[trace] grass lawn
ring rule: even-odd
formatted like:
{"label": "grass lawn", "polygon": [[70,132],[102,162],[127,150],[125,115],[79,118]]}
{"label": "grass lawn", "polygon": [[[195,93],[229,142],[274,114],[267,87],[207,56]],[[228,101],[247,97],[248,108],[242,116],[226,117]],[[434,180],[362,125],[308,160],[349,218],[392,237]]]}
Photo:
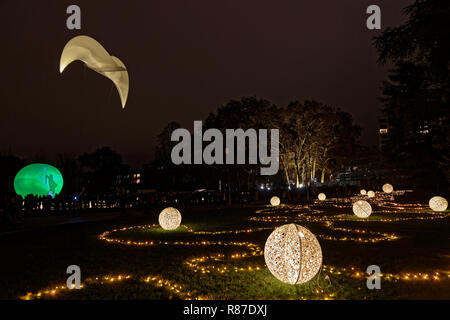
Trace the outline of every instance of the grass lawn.
{"label": "grass lawn", "polygon": [[[146,216],[46,227],[0,236],[1,263],[0,270],[0,299],[18,299],[25,296],[30,299],[256,299],[450,299],[450,216],[448,212],[440,214],[430,212],[421,207],[416,211],[413,206],[395,211],[385,204],[373,203],[374,213],[367,219],[360,219],[352,215],[351,204],[329,201],[307,207],[290,205],[273,208],[268,206],[251,206],[244,208],[197,208],[183,214],[182,227],[172,232],[162,230],[157,224],[159,211]],[[266,268],[262,253],[266,239],[274,228],[287,223],[297,223],[310,229],[317,237],[322,247],[323,269],[311,282],[294,286],[279,282]],[[62,289],[68,276],[65,272],[68,265],[77,265],[81,267],[83,288],[79,290]],[[381,269],[381,290],[369,290],[366,286],[366,267],[377,264]]]}

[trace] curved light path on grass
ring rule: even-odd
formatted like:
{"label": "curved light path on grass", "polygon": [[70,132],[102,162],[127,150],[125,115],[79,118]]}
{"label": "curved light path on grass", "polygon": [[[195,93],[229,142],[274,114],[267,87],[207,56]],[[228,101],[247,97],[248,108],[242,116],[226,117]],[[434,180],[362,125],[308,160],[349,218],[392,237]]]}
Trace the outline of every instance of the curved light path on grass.
{"label": "curved light path on grass", "polygon": [[[440,214],[432,213],[425,205],[417,204],[398,204],[393,202],[379,201],[375,198],[372,202],[383,210],[374,210],[373,214],[368,218],[362,219],[357,217],[352,214],[322,215],[325,211],[314,208],[317,207],[330,206],[344,208],[351,210],[352,202],[347,199],[331,199],[319,202],[317,201],[311,206],[298,205],[294,206],[290,205],[282,205],[278,207],[267,207],[256,212],[257,216],[250,218],[250,221],[272,223],[298,223],[300,224],[304,222],[321,224],[330,230],[338,231],[357,235],[359,236],[348,236],[336,237],[321,233],[315,233],[317,238],[332,241],[351,241],[365,243],[372,243],[396,240],[401,237],[397,234],[366,230],[359,228],[345,228],[335,226],[336,222],[352,222],[369,224],[370,223],[383,223],[400,222],[412,220],[429,220],[442,219],[450,216],[446,213]],[[407,217],[395,217],[399,214],[407,214]],[[362,197],[355,197],[355,201]],[[349,203],[343,206],[342,202]]]}
{"label": "curved light path on grass", "polygon": [[[297,223],[307,222],[320,224],[328,229],[358,235],[354,236],[335,237],[320,233],[315,233],[318,238],[330,241],[351,241],[364,243],[371,242],[390,241],[399,239],[399,235],[366,230],[358,228],[344,228],[335,226],[335,222],[354,222],[379,223],[396,222],[409,220],[438,219],[448,217],[448,214],[428,214],[425,206],[413,204],[397,204],[383,200],[376,204],[384,210],[376,211],[369,219],[358,219],[351,215],[340,214],[332,216],[321,216],[322,211],[315,208],[316,204],[309,206],[294,206],[284,205],[277,207],[267,207],[256,212],[256,216],[250,218],[249,221],[271,223],[271,227],[257,227],[238,230],[204,231],[196,231],[187,226],[180,226],[181,230],[196,235],[246,234],[274,229],[274,224]],[[247,258],[262,256],[264,250],[257,244],[246,241],[211,241],[207,240],[191,241],[169,241],[155,240],[139,241],[121,238],[115,234],[127,231],[149,231],[160,228],[158,224],[127,227],[106,231],[100,235],[99,239],[111,243],[133,246],[226,246],[239,248],[241,252],[227,255],[221,253],[192,257],[185,260],[184,264],[195,273],[208,274],[214,273],[223,274],[231,274],[239,272],[260,272],[265,268],[264,264],[245,264],[243,260]],[[161,287],[171,294],[180,299],[214,299],[214,296],[202,296],[190,291],[185,285],[181,285],[169,279],[165,279],[159,275],[150,275],[136,279],[134,275],[126,274],[124,275],[104,275],[84,279],[83,289],[86,285],[97,284],[105,285],[122,281],[132,278],[155,287]],[[450,274],[446,273],[435,272],[411,273],[396,274],[388,273],[379,274],[383,281],[438,281],[444,279],[450,279]],[[323,265],[322,272],[333,275],[365,280],[368,276],[366,273],[354,267],[340,268],[328,265]],[[54,297],[59,293],[68,290],[65,285],[34,293],[30,293],[20,298],[27,300]],[[316,299],[336,299],[335,293],[324,290],[318,285],[315,291]],[[344,199],[331,199],[321,202],[320,206],[337,206],[350,207],[351,203],[346,201],[342,203]],[[400,213],[411,213],[411,216],[406,218],[391,216]],[[232,267],[226,265],[232,260]],[[381,212],[383,216],[375,216]]]}

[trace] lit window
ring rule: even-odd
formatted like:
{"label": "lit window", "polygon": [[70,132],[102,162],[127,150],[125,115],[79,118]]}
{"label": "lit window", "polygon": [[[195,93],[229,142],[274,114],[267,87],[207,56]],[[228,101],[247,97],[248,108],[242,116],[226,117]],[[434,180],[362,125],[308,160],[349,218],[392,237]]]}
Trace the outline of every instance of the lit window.
{"label": "lit window", "polygon": [[388,129],[386,128],[381,129],[379,130],[380,134],[387,134],[388,133]]}

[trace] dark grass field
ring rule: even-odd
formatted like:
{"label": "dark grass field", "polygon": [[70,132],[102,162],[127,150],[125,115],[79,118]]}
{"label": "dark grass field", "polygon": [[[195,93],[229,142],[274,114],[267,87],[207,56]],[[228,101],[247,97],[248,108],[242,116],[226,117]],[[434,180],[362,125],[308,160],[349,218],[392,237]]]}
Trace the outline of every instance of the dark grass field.
{"label": "dark grass field", "polygon": [[[316,205],[312,209],[320,209],[308,213],[313,219],[298,219],[296,211],[288,205],[272,209],[265,206],[252,206],[244,208],[199,208],[183,213],[183,227],[171,232],[163,230],[159,227],[137,228],[110,233],[108,237],[125,241],[131,244],[107,242],[98,237],[105,231],[140,225],[153,225],[158,223],[158,213],[111,220],[45,227],[0,236],[1,265],[0,270],[0,299],[34,298],[47,299],[233,299],[251,300],[256,299],[450,299],[450,218],[430,219],[415,219],[421,217],[433,218],[433,213],[375,213],[365,221],[354,219],[350,209]],[[274,228],[291,221],[309,228],[317,236],[322,248],[324,268],[314,279],[307,283],[294,286],[282,283],[271,275],[266,267],[262,254],[251,255],[251,250],[244,246],[223,245],[230,242],[253,243],[263,250],[266,239]],[[333,221],[335,227],[379,232],[398,235],[399,239],[374,243],[336,240],[327,240],[326,237],[371,239],[370,235],[335,230],[326,225],[322,219],[342,216],[344,221]],[[79,290],[55,289],[65,285],[67,277],[66,268],[70,265],[77,265],[81,267],[83,288]],[[370,265],[378,265],[382,271],[381,290],[367,290],[365,269]],[[283,216],[287,221],[271,222],[248,220],[253,217]],[[252,232],[215,234],[199,234],[192,231],[215,232],[262,228]],[[193,259],[202,257],[207,259],[194,267],[186,264]],[[385,217],[415,218],[393,222],[382,222]],[[179,245],[180,242],[206,242],[200,245]],[[157,245],[133,245],[134,242],[152,242]],[[208,259],[218,254],[224,255],[219,260]],[[383,274],[394,274],[391,279],[384,278]],[[232,258],[236,255],[249,254],[243,258]],[[319,216],[322,220],[314,221]]]}

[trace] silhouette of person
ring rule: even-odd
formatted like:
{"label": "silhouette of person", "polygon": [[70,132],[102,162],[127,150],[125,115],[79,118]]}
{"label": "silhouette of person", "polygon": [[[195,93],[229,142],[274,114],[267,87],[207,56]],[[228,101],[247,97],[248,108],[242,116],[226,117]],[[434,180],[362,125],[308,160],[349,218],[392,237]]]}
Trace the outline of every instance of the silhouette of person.
{"label": "silhouette of person", "polygon": [[51,173],[50,175],[46,175],[46,183],[48,184],[49,188],[49,193],[53,198],[55,195],[57,184],[54,180],[53,176]]}

